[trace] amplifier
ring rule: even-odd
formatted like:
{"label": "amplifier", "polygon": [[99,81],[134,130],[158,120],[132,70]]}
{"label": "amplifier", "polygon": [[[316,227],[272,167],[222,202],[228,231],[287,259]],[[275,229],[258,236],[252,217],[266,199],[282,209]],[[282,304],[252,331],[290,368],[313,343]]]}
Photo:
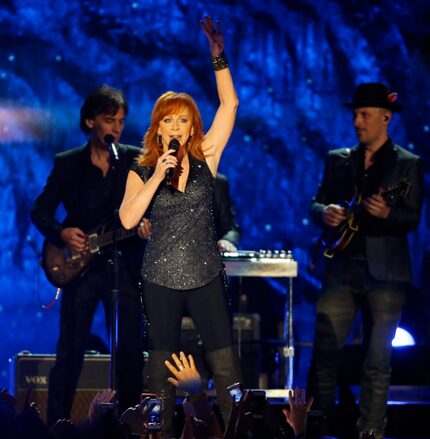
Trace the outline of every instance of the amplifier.
{"label": "amplifier", "polygon": [[[49,373],[55,362],[55,355],[49,354],[34,354],[24,351],[9,359],[10,367],[10,382],[9,389],[11,393],[15,395],[17,410],[21,411],[27,401],[32,402],[36,402],[41,413],[41,417],[46,423],[47,397],[48,393],[49,377]],[[72,408],[71,419],[74,422],[80,422],[87,419],[89,405],[96,393],[106,389],[110,387],[110,355],[92,354],[94,355],[85,355],[84,362]]]}

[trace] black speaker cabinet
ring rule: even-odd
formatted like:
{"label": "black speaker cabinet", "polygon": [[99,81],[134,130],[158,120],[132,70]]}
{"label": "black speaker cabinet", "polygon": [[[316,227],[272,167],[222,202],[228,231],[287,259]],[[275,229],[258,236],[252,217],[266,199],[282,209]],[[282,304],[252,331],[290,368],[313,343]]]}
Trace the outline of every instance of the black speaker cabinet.
{"label": "black speaker cabinet", "polygon": [[[15,395],[17,410],[21,411],[26,402],[36,402],[40,410],[42,419],[46,422],[47,397],[48,393],[49,373],[55,362],[55,355],[41,354],[20,353],[9,359],[10,367],[10,392]],[[72,408],[71,419],[74,422],[80,422],[87,419],[89,405],[96,393],[109,388],[110,374],[110,355],[85,355],[83,367],[79,381]]]}

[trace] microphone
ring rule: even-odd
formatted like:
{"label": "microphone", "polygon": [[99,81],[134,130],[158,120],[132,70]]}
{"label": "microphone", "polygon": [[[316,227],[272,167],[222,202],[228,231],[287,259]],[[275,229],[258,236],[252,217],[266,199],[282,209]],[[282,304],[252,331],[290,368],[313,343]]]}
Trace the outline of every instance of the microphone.
{"label": "microphone", "polygon": [[[175,138],[174,138],[169,142],[168,149],[173,149],[176,151],[171,154],[172,155],[176,156],[180,147],[180,145],[179,141]],[[166,172],[166,179],[169,184],[170,184],[170,180],[172,179],[173,173],[175,168],[169,168]]]}
{"label": "microphone", "polygon": [[111,155],[111,157],[113,157],[115,161],[118,161],[119,159],[118,151],[114,142],[114,136],[110,134],[106,134],[108,135],[105,135],[104,140],[108,148]]}

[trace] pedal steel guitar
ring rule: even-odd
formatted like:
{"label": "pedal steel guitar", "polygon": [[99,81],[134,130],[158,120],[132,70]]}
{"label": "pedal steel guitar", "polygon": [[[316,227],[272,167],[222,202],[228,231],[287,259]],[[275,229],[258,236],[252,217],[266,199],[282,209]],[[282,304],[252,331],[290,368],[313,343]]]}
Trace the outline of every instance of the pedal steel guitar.
{"label": "pedal steel guitar", "polygon": [[[291,389],[293,384],[294,349],[293,326],[293,278],[297,277],[298,273],[298,264],[293,258],[292,252],[283,250],[279,251],[264,250],[256,251],[245,250],[245,251],[223,252],[223,259],[227,275],[241,277],[281,277],[288,278],[288,294],[285,295],[284,317],[283,326],[283,336],[286,343],[282,350],[282,354],[284,358],[286,367],[285,374],[285,389]],[[240,351],[240,337],[238,343]]]}

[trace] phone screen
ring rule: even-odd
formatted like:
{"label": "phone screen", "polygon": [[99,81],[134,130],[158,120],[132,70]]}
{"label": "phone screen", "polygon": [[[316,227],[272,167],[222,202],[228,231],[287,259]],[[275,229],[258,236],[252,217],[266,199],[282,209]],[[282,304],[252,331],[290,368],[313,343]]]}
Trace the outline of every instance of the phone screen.
{"label": "phone screen", "polygon": [[148,401],[147,406],[151,408],[147,416],[147,429],[150,431],[161,431],[162,421],[162,402],[160,398],[150,398]]}
{"label": "phone screen", "polygon": [[239,383],[235,383],[227,388],[228,391],[234,402],[237,403],[240,401],[243,393],[242,385]]}

